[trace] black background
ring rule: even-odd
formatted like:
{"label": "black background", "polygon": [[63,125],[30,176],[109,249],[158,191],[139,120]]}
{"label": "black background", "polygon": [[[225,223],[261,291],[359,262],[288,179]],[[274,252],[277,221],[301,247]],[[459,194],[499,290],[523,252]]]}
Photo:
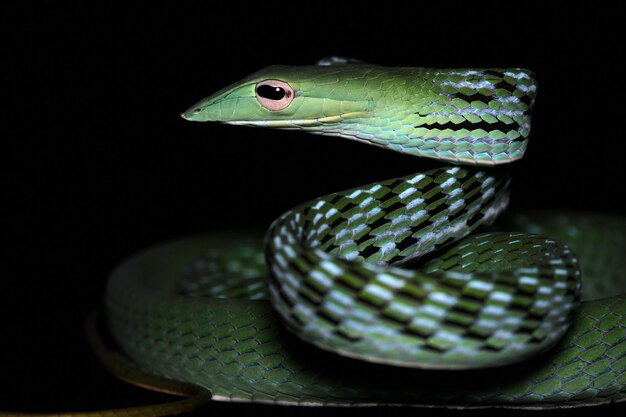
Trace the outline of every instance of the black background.
{"label": "black background", "polygon": [[[222,9],[206,1],[203,9],[177,2],[169,6],[65,7],[46,3],[5,14],[3,65],[10,73],[2,79],[9,98],[4,112],[2,180],[4,243],[1,306],[0,410],[43,411],[88,410],[153,403],[169,397],[127,386],[102,370],[87,346],[82,329],[84,317],[100,302],[107,275],[117,263],[138,250],[161,241],[193,233],[252,226],[266,227],[276,216],[297,203],[329,192],[418,170],[429,163],[345,140],[293,132],[185,122],[178,114],[207,95],[269,64],[307,65],[326,55],[338,54],[387,65],[442,67],[526,67],[535,71],[540,83],[530,146],[525,159],[516,164],[512,206],[519,208],[554,208],[624,213],[624,119],[623,27],[618,10],[572,3],[548,5],[466,2],[466,6],[415,3],[341,7],[334,3],[267,5],[228,4]],[[208,405],[207,410],[219,414],[265,412],[272,414],[294,414],[292,409],[225,404]],[[452,411],[392,409],[398,415],[458,413]],[[307,410],[308,415],[333,415],[338,410]],[[600,407],[599,412],[614,412],[618,405]],[[348,415],[361,415],[361,411],[340,410]],[[470,413],[496,415],[497,410]]]}

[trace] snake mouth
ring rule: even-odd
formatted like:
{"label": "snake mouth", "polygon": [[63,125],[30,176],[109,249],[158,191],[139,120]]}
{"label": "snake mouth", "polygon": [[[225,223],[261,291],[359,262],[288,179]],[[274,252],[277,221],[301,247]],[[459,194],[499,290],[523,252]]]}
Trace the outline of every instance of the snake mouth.
{"label": "snake mouth", "polygon": [[338,115],[307,119],[268,120],[242,120],[226,121],[223,123],[234,125],[239,125],[255,127],[261,127],[293,129],[305,127],[319,126],[325,124],[341,123],[344,120],[368,116],[366,112],[352,112]]}

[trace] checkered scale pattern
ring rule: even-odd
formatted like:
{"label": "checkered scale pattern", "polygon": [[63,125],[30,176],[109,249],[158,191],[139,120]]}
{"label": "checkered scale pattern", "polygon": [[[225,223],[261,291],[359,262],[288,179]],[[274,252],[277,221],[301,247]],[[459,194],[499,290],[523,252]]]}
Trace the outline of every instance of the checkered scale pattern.
{"label": "checkered scale pattern", "polygon": [[[280,315],[294,333],[306,341],[333,352],[370,361],[409,367],[438,368],[465,368],[493,366],[519,361],[554,344],[564,333],[578,304],[580,281],[576,258],[566,246],[542,237],[517,234],[481,235],[468,241],[426,268],[411,271],[399,267],[466,236],[481,226],[488,226],[505,207],[508,200],[507,175],[455,167],[448,167],[370,185],[326,196],[298,207],[279,218],[268,233],[266,253],[270,274],[270,295]],[[494,247],[501,249],[491,256]]]}
{"label": "checkered scale pattern", "polygon": [[[543,408],[607,403],[626,399],[626,305],[623,296],[612,297],[612,291],[594,295],[604,298],[583,302],[569,331],[548,353],[521,363],[499,368],[445,372],[377,365],[364,361],[353,361],[301,342],[281,325],[271,304],[265,298],[265,265],[257,260],[263,255],[262,237],[229,233],[208,237],[183,240],[149,250],[130,259],[112,275],[107,291],[107,316],[112,333],[125,354],[145,372],[203,387],[210,391],[214,400],[310,405],[342,405],[403,404],[437,406],[477,407],[493,406]],[[585,265],[588,257],[602,256],[602,264],[625,270],[626,223],[623,219],[585,214],[555,217],[551,212],[507,216],[502,228],[517,232],[490,234],[494,243],[484,235],[468,236],[423,266],[422,272],[435,275],[445,272],[460,285],[468,275],[507,270],[507,263],[516,268],[522,266],[526,257],[540,257],[542,250],[535,245],[543,242],[535,235],[525,244],[519,233],[544,231],[549,234],[579,236],[573,242]],[[515,304],[525,304],[527,294],[536,294],[538,302],[550,300],[550,293],[542,286],[523,282],[519,292],[509,297],[496,293],[479,301],[483,284],[470,286],[471,294],[463,295],[462,307],[480,312],[486,320],[498,315],[498,309],[512,307],[513,318],[523,316]],[[491,308],[475,309],[482,302],[490,303]],[[587,252],[582,245],[590,241],[593,247]],[[237,285],[230,285],[232,276],[236,277]],[[525,318],[532,324],[533,314]]]}

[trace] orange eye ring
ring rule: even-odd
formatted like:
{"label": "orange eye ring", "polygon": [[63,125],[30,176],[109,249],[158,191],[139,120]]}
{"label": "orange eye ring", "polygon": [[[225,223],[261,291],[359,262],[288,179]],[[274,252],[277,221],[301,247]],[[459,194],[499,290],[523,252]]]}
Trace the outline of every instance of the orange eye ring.
{"label": "orange eye ring", "polygon": [[284,109],[289,106],[295,97],[294,91],[288,83],[278,80],[264,80],[257,84],[255,89],[257,101],[266,109],[272,111],[279,111]]}

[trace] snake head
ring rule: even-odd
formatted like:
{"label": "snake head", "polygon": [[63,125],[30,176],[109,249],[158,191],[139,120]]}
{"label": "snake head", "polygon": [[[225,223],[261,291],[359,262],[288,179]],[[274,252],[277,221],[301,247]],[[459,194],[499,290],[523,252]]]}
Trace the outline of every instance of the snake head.
{"label": "snake head", "polygon": [[244,79],[225,88],[197,103],[180,115],[188,121],[214,121],[244,125],[281,128],[302,128],[330,123],[337,123],[343,120],[358,117],[367,114],[371,101],[365,96],[356,94],[340,81],[339,73],[335,69],[321,66],[292,67],[286,66],[271,66],[257,72]]}
{"label": "snake head", "polygon": [[231,124],[288,129],[300,129],[323,135],[338,136],[382,147],[393,151],[468,165],[493,165],[507,163],[520,159],[525,152],[530,132],[531,113],[537,89],[534,73],[520,68],[498,69],[439,69],[378,66],[349,61],[311,66],[271,66],[223,89],[194,105],[182,115],[185,119],[195,121],[217,121]]}

